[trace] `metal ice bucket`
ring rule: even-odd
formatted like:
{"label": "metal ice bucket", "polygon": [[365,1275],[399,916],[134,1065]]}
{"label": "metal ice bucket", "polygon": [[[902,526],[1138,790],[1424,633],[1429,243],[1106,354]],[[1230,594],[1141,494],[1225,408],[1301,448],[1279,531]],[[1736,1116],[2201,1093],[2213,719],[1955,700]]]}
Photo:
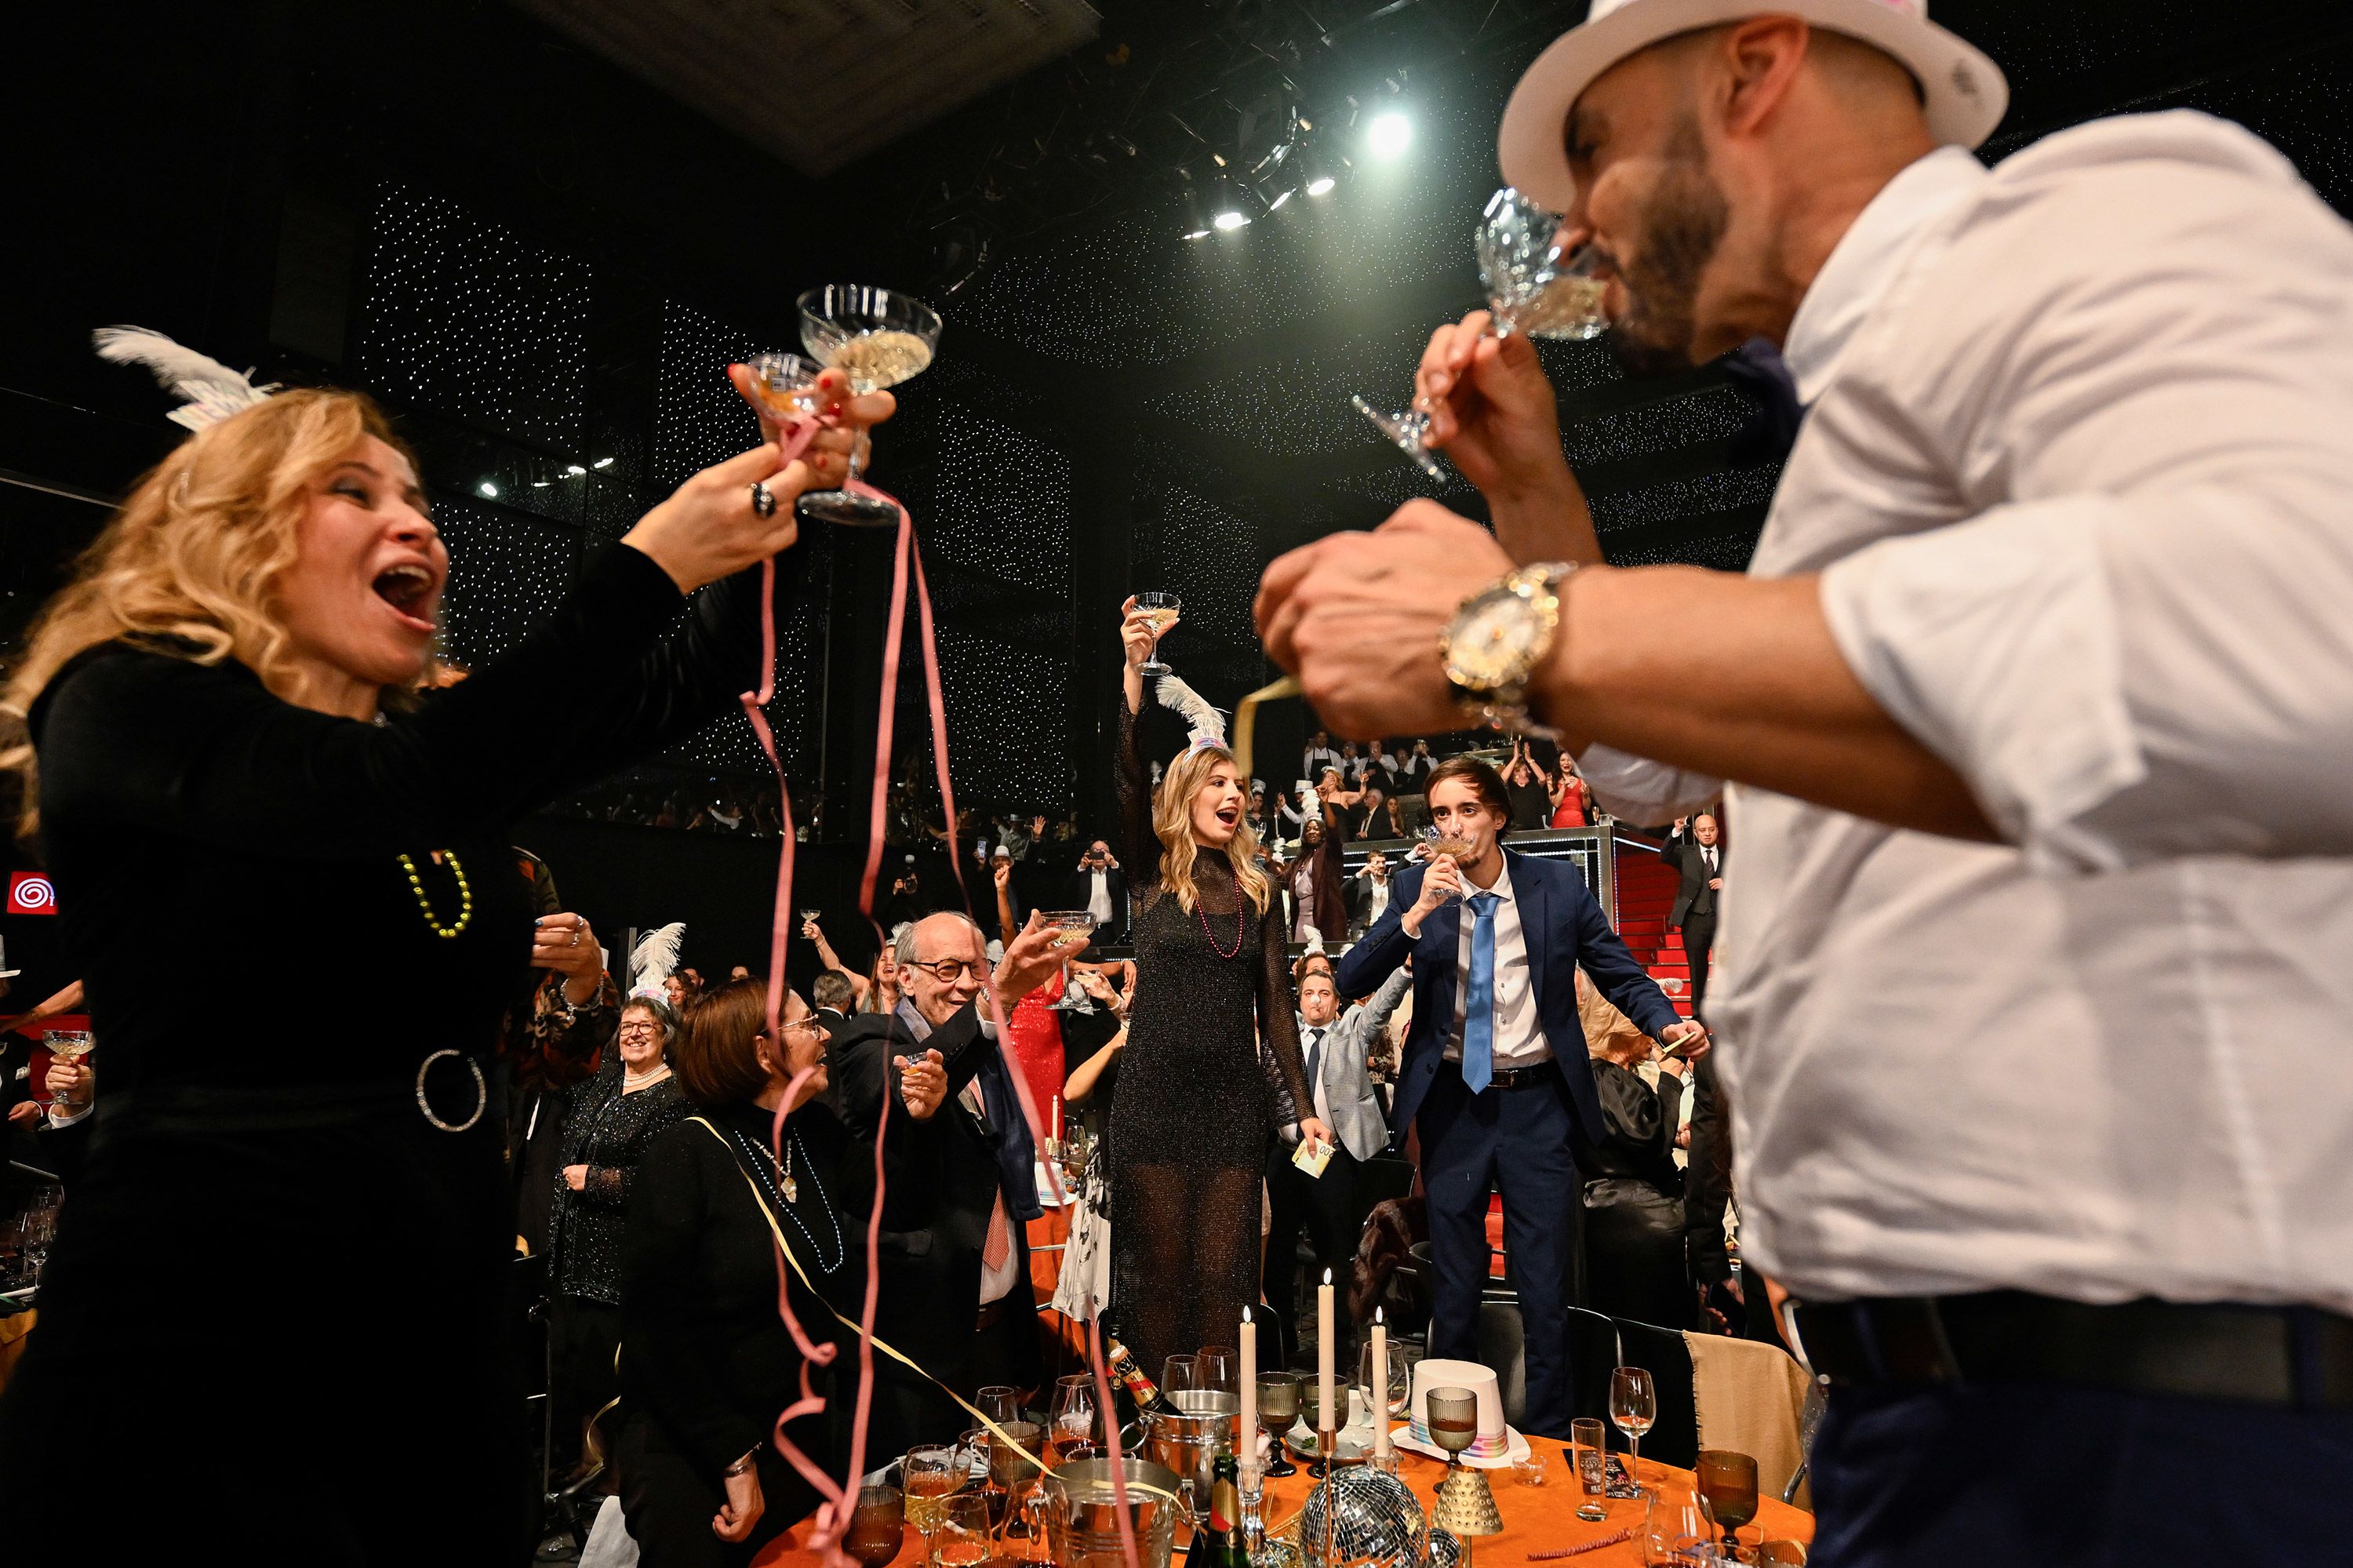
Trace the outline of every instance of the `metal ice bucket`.
{"label": "metal ice bucket", "polygon": [[[1048,1500],[1047,1531],[1050,1561],[1062,1568],[1124,1568],[1112,1465],[1107,1459],[1089,1459],[1057,1466],[1041,1478],[1040,1489]],[[1168,1568],[1174,1541],[1178,1477],[1162,1466],[1125,1456],[1120,1462],[1128,1491],[1128,1512],[1137,1548],[1138,1568]]]}
{"label": "metal ice bucket", "polygon": [[1147,1435],[1146,1452],[1153,1460],[1195,1483],[1197,1501],[1205,1507],[1212,1488],[1214,1458],[1219,1452],[1235,1452],[1235,1429],[1239,1414],[1239,1395],[1218,1391],[1188,1390],[1168,1395],[1179,1410],[1149,1413],[1146,1417]]}

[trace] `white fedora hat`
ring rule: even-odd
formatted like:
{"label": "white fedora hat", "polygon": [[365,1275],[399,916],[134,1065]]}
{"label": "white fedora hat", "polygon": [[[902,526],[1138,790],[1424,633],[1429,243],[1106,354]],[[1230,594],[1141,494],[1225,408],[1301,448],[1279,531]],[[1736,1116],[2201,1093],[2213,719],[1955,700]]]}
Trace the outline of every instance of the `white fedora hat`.
{"label": "white fedora hat", "polygon": [[1975,148],[1991,133],[2008,106],[2008,82],[2000,69],[1979,49],[1927,19],[1926,0],[1592,0],[1588,19],[1552,43],[1524,73],[1506,108],[1499,133],[1499,158],[1504,182],[1547,207],[1563,211],[1574,204],[1575,187],[1564,144],[1565,123],[1569,109],[1595,79],[1628,56],[1674,35],[1757,16],[1786,15],[1876,47],[1906,66],[1923,88],[1928,131],[1940,143]]}

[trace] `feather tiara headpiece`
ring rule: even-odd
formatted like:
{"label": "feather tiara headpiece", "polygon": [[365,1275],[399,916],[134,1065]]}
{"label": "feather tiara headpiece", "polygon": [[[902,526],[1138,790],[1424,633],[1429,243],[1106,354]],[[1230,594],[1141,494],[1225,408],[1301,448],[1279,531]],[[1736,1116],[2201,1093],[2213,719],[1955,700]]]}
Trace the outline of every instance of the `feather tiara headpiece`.
{"label": "feather tiara headpiece", "polygon": [[114,326],[93,330],[92,341],[98,354],[109,362],[146,366],[162,386],[184,400],[184,406],[166,416],[192,430],[202,430],[262,401],[280,387],[276,384],[257,387],[250,381],[252,371],[238,372],[159,333],[133,326]]}
{"label": "feather tiara headpiece", "polygon": [[1183,680],[1168,673],[1158,678],[1155,695],[1157,702],[1183,718],[1189,727],[1189,751],[1228,746],[1224,713],[1210,705]]}
{"label": "feather tiara headpiece", "polygon": [[635,946],[629,958],[630,996],[667,999],[663,982],[677,969],[686,927],[684,922],[674,922],[649,932]]}

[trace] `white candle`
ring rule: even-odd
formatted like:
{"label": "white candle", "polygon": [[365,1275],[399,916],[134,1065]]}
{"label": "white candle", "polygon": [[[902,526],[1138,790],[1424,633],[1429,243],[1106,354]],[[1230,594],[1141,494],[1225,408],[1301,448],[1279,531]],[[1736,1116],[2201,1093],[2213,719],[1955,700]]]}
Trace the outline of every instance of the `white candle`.
{"label": "white candle", "polygon": [[1319,1350],[1319,1410],[1324,1413],[1318,1427],[1328,1425],[1335,1429],[1341,1423],[1335,1401],[1335,1298],[1331,1270],[1326,1268],[1318,1293]]}
{"label": "white candle", "polygon": [[1373,1451],[1376,1460],[1387,1459],[1391,1450],[1391,1441],[1388,1405],[1388,1348],[1385,1323],[1381,1311],[1377,1308],[1371,1332],[1372,1374],[1368,1395],[1373,1406],[1374,1435]]}
{"label": "white candle", "polygon": [[1052,1125],[1051,1140],[1058,1144],[1060,1142],[1062,1101],[1060,1095],[1056,1095],[1052,1102]]}
{"label": "white candle", "polygon": [[1240,1406],[1237,1446],[1243,1469],[1256,1467],[1258,1426],[1256,1386],[1257,1329],[1249,1306],[1243,1307],[1240,1327],[1238,1387]]}

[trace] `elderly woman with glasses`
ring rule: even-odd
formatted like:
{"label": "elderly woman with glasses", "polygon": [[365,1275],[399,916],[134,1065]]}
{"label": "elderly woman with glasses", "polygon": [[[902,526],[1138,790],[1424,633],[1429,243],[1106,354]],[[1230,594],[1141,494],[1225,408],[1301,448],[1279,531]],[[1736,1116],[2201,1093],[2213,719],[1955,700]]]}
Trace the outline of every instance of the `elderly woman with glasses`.
{"label": "elderly woman with glasses", "polygon": [[[676,1053],[677,1081],[693,1114],[655,1138],[639,1163],[621,1263],[623,1422],[618,1447],[619,1493],[643,1565],[743,1563],[819,1499],[770,1441],[779,1414],[798,1397],[804,1360],[777,1311],[780,1272],[790,1309],[809,1339],[840,1347],[831,1365],[807,1369],[827,1408],[786,1423],[784,1434],[827,1471],[839,1473],[847,1458],[849,1400],[857,1368],[855,1338],[835,1315],[854,1319],[862,1305],[867,1211],[845,1194],[844,1166],[871,1167],[873,1153],[836,1114],[828,1065],[828,1033],[799,995],[786,994],[775,1038],[766,1031],[765,987],[751,980],[726,983],[689,1004]],[[946,1092],[944,1072],[910,1071],[899,1082],[906,1117],[891,1117],[892,1143],[938,1110]],[[907,1229],[923,1190],[913,1176],[892,1183],[881,1223],[887,1232]]]}
{"label": "elderly woman with glasses", "polygon": [[551,1215],[550,1325],[555,1465],[594,1449],[586,1428],[615,1394],[614,1355],[619,1339],[620,1256],[628,1206],[640,1158],[658,1136],[690,1113],[669,1062],[679,1027],[676,1014],[661,999],[634,997],[622,1011],[611,1050],[592,1079],[579,1088],[565,1132],[562,1172]]}

